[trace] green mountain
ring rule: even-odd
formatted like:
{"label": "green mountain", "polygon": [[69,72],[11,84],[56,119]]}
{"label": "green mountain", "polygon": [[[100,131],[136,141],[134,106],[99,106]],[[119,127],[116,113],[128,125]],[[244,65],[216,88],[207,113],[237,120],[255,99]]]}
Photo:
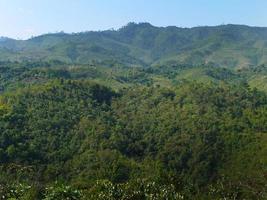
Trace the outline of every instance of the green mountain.
{"label": "green mountain", "polygon": [[51,60],[58,60],[71,63],[88,63],[94,60],[102,61],[105,60],[115,60],[124,64],[139,65],[143,66],[160,63],[170,63],[174,62],[196,64],[211,64],[226,67],[240,67],[263,64],[267,62],[267,28],[253,27],[238,25],[224,25],[212,27],[179,28],[177,27],[156,27],[146,23],[135,24],[130,22],[128,25],[116,31],[111,30],[107,31],[93,32],[88,32],[73,34],[58,33],[54,34],[48,34],[33,38],[24,41],[8,39],[0,40],[0,60],[36,60],[40,59]]}
{"label": "green mountain", "polygon": [[0,37],[0,199],[39,200],[167,200],[267,199],[267,158],[267,66],[265,66],[266,28],[231,25],[212,27],[183,28],[171,27],[155,27],[147,23],[137,24],[131,23],[116,31],[89,32],[74,34],[57,33],[44,35],[23,41]]}

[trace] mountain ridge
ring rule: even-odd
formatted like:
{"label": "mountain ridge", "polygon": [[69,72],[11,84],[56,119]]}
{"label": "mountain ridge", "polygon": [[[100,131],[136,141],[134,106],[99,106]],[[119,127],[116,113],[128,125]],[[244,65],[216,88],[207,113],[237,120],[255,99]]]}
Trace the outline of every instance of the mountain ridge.
{"label": "mountain ridge", "polygon": [[91,31],[70,34],[62,32],[42,35],[25,40],[19,40],[9,39],[0,41],[1,61],[6,60],[16,61],[25,60],[58,60],[71,63],[89,63],[94,60],[98,60],[102,61],[109,60],[116,60],[126,65],[135,66],[154,65],[168,63],[182,63],[198,65],[204,63],[218,66],[239,68],[267,63],[267,28],[263,27],[252,27],[245,25],[237,25],[231,24],[215,26],[204,26],[189,28],[184,28],[172,26],[162,27],[158,27],[154,26],[149,23],[129,23],[117,30]]}
{"label": "mountain ridge", "polygon": [[209,28],[216,28],[221,27],[232,26],[252,28],[263,29],[267,29],[267,26],[255,26],[243,24],[237,24],[231,23],[227,24],[215,25],[202,25],[189,27],[175,26],[177,25],[158,26],[154,25],[148,22],[130,22],[125,25],[117,29],[112,28],[108,29],[98,30],[89,30],[73,32],[72,33],[63,31],[57,32],[53,32],[45,33],[27,38],[28,39],[16,39],[12,37],[2,36],[0,36],[0,41],[6,40],[23,41],[28,41],[37,38],[45,36],[54,35],[76,35],[90,33],[117,32],[124,28],[129,26],[130,25],[138,26],[142,26],[146,25],[155,28],[159,28],[170,29],[174,28],[179,29],[190,29]]}
{"label": "mountain ridge", "polygon": [[132,199],[180,200],[185,199],[267,199],[267,157],[267,65],[256,65],[266,60],[267,30],[233,25],[210,28],[181,29],[173,27],[161,28],[145,24],[129,24],[116,31],[92,32],[68,35],[64,33],[50,34],[23,41],[4,39],[0,44],[0,178],[0,199],[52,200],[69,199],[81,200]]}

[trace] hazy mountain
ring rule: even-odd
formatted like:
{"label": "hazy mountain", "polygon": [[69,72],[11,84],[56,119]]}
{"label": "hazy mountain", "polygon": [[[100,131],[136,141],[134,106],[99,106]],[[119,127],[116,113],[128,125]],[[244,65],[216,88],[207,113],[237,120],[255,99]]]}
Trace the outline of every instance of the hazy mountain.
{"label": "hazy mountain", "polygon": [[6,37],[5,37],[0,37],[0,42],[4,42],[5,41],[10,39]]}
{"label": "hazy mountain", "polygon": [[114,30],[95,32],[86,32],[74,34],[69,34],[61,33],[41,35],[24,41],[7,39],[0,39],[0,60],[37,60],[41,59],[50,60],[59,60],[67,62],[83,63],[87,63],[93,60],[116,60],[126,64],[136,64],[141,65],[163,63],[170,63],[174,62],[191,64],[210,63],[226,67],[241,67],[260,64],[267,63],[267,28],[252,27],[241,25],[225,25],[210,27],[180,28],[172,26],[168,27],[155,27],[148,23],[142,23],[138,24],[130,23],[118,30]]}

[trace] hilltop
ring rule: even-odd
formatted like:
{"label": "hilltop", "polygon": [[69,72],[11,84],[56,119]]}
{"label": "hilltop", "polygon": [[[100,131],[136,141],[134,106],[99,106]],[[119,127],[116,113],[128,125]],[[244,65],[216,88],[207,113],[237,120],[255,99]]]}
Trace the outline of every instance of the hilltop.
{"label": "hilltop", "polygon": [[117,30],[97,31],[99,32],[92,31],[70,34],[63,33],[47,34],[36,37],[26,40],[0,39],[0,60],[4,61],[8,60],[12,61],[33,60],[57,60],[70,63],[88,64],[93,61],[106,61],[111,60],[132,66],[146,66],[159,64],[182,63],[198,65],[204,63],[224,67],[240,68],[267,63],[267,28],[261,27],[251,27],[243,25],[223,25],[210,27],[206,26],[190,28],[181,28],[173,26],[165,27],[156,27],[148,23],[130,23],[125,26]]}

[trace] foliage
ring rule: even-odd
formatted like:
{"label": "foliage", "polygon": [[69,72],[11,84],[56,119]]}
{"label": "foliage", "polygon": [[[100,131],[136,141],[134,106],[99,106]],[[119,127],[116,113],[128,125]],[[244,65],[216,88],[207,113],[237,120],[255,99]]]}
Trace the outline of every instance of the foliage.
{"label": "foliage", "polygon": [[61,199],[72,200],[76,200],[81,199],[82,194],[81,193],[79,190],[74,189],[69,186],[67,186],[60,184],[56,184],[56,185],[46,188],[44,200],[57,200]]}
{"label": "foliage", "polygon": [[266,143],[267,123],[267,93],[250,86],[252,78],[264,76],[265,66],[260,66],[249,69],[235,70],[204,65],[200,66],[174,64],[169,66],[161,65],[139,68],[126,68],[115,62],[72,65],[65,63],[53,61],[36,63],[32,62],[21,63],[9,62],[0,63],[2,92],[0,96],[0,171],[1,195],[6,198],[27,199],[175,199],[266,199],[266,171],[267,161],[265,157],[267,149]]}
{"label": "foliage", "polygon": [[159,184],[151,181],[137,180],[135,182],[120,184],[114,184],[106,180],[102,180],[97,182],[95,186],[88,191],[87,199],[92,199],[107,200],[105,199],[114,200],[118,199],[125,200],[137,199],[158,200],[162,200],[166,199],[175,200],[179,200],[184,199],[183,195],[176,192],[173,185],[167,185],[169,186]]}

